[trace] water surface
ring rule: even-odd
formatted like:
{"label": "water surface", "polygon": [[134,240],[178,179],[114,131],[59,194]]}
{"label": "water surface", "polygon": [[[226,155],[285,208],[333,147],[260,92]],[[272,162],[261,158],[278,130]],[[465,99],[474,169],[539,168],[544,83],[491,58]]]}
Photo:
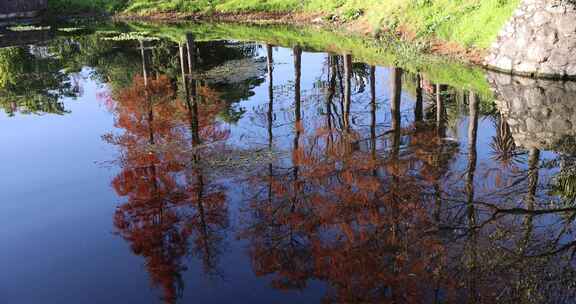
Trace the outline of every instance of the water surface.
{"label": "water surface", "polygon": [[206,25],[179,25],[107,24],[92,28],[37,29],[20,34],[9,47],[0,49],[0,120],[3,167],[0,241],[5,245],[0,253],[0,299],[6,303],[289,303],[560,303],[573,302],[576,199],[574,102],[576,84],[517,78],[445,64],[416,68],[417,64],[384,64],[391,57],[365,48],[351,49],[347,40],[338,45],[338,35],[303,42],[293,39],[309,33],[298,30],[226,26],[199,38]]}

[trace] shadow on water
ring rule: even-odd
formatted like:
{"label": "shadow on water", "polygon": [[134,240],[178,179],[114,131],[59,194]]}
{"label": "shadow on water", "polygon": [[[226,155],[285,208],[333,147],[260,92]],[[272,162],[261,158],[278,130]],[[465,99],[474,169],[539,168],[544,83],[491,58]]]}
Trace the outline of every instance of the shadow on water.
{"label": "shadow on water", "polygon": [[[53,113],[71,115],[60,99],[83,95],[81,70],[107,88],[96,97],[114,118],[114,126],[101,138],[116,149],[119,157],[111,162],[119,171],[110,183],[119,200],[113,219],[115,236],[123,239],[144,265],[152,285],[159,290],[161,302],[174,303],[193,298],[201,278],[208,278],[218,291],[236,283],[226,278],[242,265],[229,264],[231,256],[249,266],[249,277],[263,280],[272,300],[312,293],[313,301],[331,303],[560,303],[573,302],[575,270],[576,166],[573,120],[576,84],[517,78],[449,65],[421,63],[401,65],[402,54],[391,60],[399,65],[380,66],[388,55],[374,52],[363,43],[355,51],[334,43],[340,36],[311,38],[306,44],[290,38],[312,35],[308,32],[243,27],[201,25],[195,28],[141,25],[105,25],[90,31],[67,28],[50,41],[29,46],[0,49],[0,105],[8,115]],[[130,27],[141,31],[121,34]],[[277,38],[266,43],[264,35]]]}

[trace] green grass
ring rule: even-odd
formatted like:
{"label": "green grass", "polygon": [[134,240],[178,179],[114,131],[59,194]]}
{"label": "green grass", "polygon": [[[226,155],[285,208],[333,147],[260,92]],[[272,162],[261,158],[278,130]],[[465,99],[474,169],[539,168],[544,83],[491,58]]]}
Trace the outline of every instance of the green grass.
{"label": "green grass", "polygon": [[128,3],[129,0],[48,0],[49,11],[55,14],[60,14],[64,13],[71,14],[89,12],[103,12],[111,13],[118,12],[124,9]]}
{"label": "green grass", "polygon": [[159,12],[185,12],[189,13],[204,12],[211,10],[213,1],[207,0],[197,0],[193,1],[187,0],[170,0],[166,1],[158,0],[132,0],[127,4],[125,11],[128,12],[135,12],[145,14]]}
{"label": "green grass", "polygon": [[294,0],[268,0],[264,1],[260,0],[227,0],[216,6],[216,10],[226,12],[232,12],[239,11],[244,12],[248,11],[269,12],[282,12],[297,11],[302,9],[304,1]]}
{"label": "green grass", "polygon": [[140,14],[164,12],[205,13],[220,12],[279,12],[292,13],[297,12],[312,13],[322,13],[329,17],[348,22],[354,20],[370,25],[374,31],[386,30],[393,31],[400,29],[408,30],[420,38],[438,38],[445,41],[454,42],[466,47],[487,48],[494,40],[505,22],[509,19],[521,0],[49,0],[52,7],[65,8],[105,9],[109,11],[121,11]]}
{"label": "green grass", "polygon": [[494,41],[498,33],[504,24],[512,15],[514,9],[518,7],[520,0],[330,0],[326,1],[314,0],[309,0],[307,10],[318,10],[326,12],[332,11],[337,16],[344,16],[351,15],[358,10],[364,13],[360,18],[376,29],[396,30],[401,27],[410,30],[418,37],[424,37],[428,38],[435,37],[446,41],[458,43],[463,46],[468,47],[486,48]]}
{"label": "green grass", "polygon": [[[367,10],[370,14],[366,17],[374,22],[381,22],[382,26],[389,28],[405,25],[420,36],[435,36],[443,40],[455,42],[467,47],[473,47],[486,48],[494,41],[498,33],[506,21],[511,17],[514,10],[519,4],[520,0],[397,0],[389,0],[389,5],[380,4],[380,9]],[[375,0],[366,0],[364,5],[369,6],[371,2],[383,2]]]}

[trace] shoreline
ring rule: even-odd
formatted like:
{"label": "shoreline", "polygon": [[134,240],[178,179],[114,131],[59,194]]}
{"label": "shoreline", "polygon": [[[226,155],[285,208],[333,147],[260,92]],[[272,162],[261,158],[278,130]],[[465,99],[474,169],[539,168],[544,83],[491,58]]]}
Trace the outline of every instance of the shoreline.
{"label": "shoreline", "polygon": [[[146,14],[126,13],[108,14],[104,13],[88,12],[63,16],[51,15],[49,11],[45,16],[49,19],[68,21],[75,19],[85,19],[89,18],[106,19],[122,22],[146,22],[170,24],[176,24],[186,22],[206,22],[248,25],[288,25],[298,27],[304,27],[321,30],[337,31],[345,35],[355,36],[359,38],[377,41],[383,33],[391,34],[390,36],[408,44],[424,43],[428,44],[421,55],[434,56],[455,62],[463,65],[480,68],[488,71],[525,78],[562,81],[576,81],[576,76],[571,77],[546,74],[524,73],[504,70],[485,64],[484,59],[489,50],[478,48],[465,48],[454,42],[448,42],[437,39],[424,38],[418,41],[413,33],[406,30],[399,30],[392,33],[383,29],[373,30],[361,22],[354,21],[348,22],[329,20],[329,15],[318,13],[294,13],[272,12],[242,12],[228,13],[216,12],[208,14],[204,13],[187,13],[171,12]],[[398,27],[402,29],[406,27]]]}
{"label": "shoreline", "polygon": [[[368,39],[377,40],[381,32],[390,33],[390,31],[382,28],[374,30],[367,25],[360,21],[344,22],[328,20],[327,15],[319,13],[300,13],[258,12],[225,13],[217,12],[209,14],[199,13],[183,13],[171,12],[169,13],[135,14],[129,13],[122,13],[110,16],[111,20],[121,21],[160,22],[164,23],[199,22],[208,22],[231,23],[254,25],[288,25],[340,31],[348,35],[353,35]],[[447,42],[437,39],[424,39],[423,41],[428,44],[425,54],[438,56],[459,62],[463,64],[486,68],[483,62],[487,50],[475,48],[466,48],[454,42]],[[402,41],[409,43],[416,43],[415,35],[407,31],[395,31],[392,35]]]}
{"label": "shoreline", "polygon": [[[227,13],[217,12],[212,14],[196,13],[175,13],[168,13],[138,14],[123,13],[110,16],[113,20],[124,21],[158,22],[167,23],[194,22],[213,22],[252,25],[286,25],[316,28],[320,30],[327,30],[340,31],[347,35],[354,35],[366,39],[378,40],[379,32],[391,33],[385,29],[379,28],[377,33],[361,22],[341,22],[328,20],[326,14],[316,13],[245,12],[233,13]],[[449,42],[438,39],[422,39],[429,45],[423,55],[437,56],[448,60],[452,60],[465,65],[469,65],[490,71],[525,78],[564,81],[576,81],[576,76],[570,77],[551,74],[537,74],[503,70],[486,64],[484,60],[489,49],[471,48],[466,48],[454,42]],[[407,30],[402,30],[392,33],[394,37],[409,44],[416,43],[415,35]]]}

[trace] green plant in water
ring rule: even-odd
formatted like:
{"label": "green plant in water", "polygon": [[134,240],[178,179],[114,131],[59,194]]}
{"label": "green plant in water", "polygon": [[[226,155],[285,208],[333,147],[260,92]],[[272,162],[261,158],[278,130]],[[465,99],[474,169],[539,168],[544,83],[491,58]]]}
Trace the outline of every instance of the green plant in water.
{"label": "green plant in water", "polygon": [[61,32],[71,33],[81,31],[85,29],[81,27],[65,27],[63,28],[58,28],[57,30]]}
{"label": "green plant in water", "polygon": [[128,41],[132,40],[145,41],[156,41],[160,40],[160,38],[152,36],[149,35],[149,33],[143,32],[132,32],[128,33],[122,33],[116,36],[109,36],[101,38],[104,40],[117,41]]}
{"label": "green plant in water", "polygon": [[49,26],[43,26],[25,25],[27,26],[21,25],[16,26],[8,27],[8,30],[15,32],[33,31],[37,31],[48,30],[52,28]]}

